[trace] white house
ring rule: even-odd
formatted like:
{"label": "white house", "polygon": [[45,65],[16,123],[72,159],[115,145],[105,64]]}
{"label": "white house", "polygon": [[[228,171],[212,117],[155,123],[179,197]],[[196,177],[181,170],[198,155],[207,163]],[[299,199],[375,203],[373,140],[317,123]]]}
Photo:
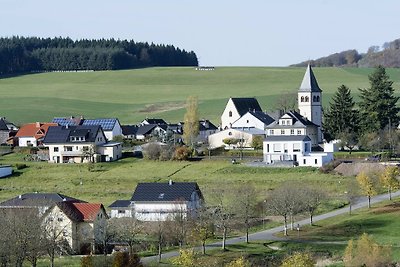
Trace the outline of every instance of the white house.
{"label": "white house", "polygon": [[[209,148],[215,148],[224,146],[228,149],[245,148],[251,148],[253,139],[256,136],[261,136],[263,139],[265,136],[265,131],[260,129],[250,127],[246,128],[230,128],[215,133],[208,137]],[[231,143],[230,145],[223,141],[228,141],[226,140],[230,139]]]}
{"label": "white house", "polygon": [[54,163],[79,163],[91,161],[112,161],[120,159],[122,156],[122,149],[120,143],[113,142],[109,143],[106,138],[101,126],[97,125],[91,126],[85,126],[81,125],[75,126],[70,126],[50,126],[43,141],[45,147],[49,147],[49,162]]}
{"label": "white house", "polygon": [[232,124],[232,128],[254,128],[262,130],[265,130],[267,126],[274,122],[274,119],[266,113],[265,113],[261,111],[247,111],[246,113],[234,122]]}
{"label": "white house", "polygon": [[36,147],[41,145],[49,127],[52,126],[57,126],[57,123],[45,123],[37,122],[35,123],[31,123],[23,125],[18,131],[16,135],[18,139],[18,145],[21,147],[26,147],[31,146]]}
{"label": "white house", "polygon": [[174,182],[171,180],[167,183],[139,183],[136,188],[130,201],[130,203],[117,201],[110,205],[111,211],[111,217],[134,217],[139,220],[144,221],[164,221],[179,216],[188,217],[186,216],[196,217],[197,211],[201,206],[204,200],[201,192],[196,182]]}
{"label": "white house", "polygon": [[117,118],[103,118],[101,119],[85,119],[81,125],[84,126],[91,126],[100,125],[108,141],[112,141],[114,137],[123,135],[121,124]]}
{"label": "white house", "polygon": [[225,108],[221,116],[221,128],[224,129],[231,128],[233,123],[243,116],[243,115],[249,111],[257,112],[258,111],[262,111],[260,106],[258,102],[255,98],[230,98],[227,103]]}

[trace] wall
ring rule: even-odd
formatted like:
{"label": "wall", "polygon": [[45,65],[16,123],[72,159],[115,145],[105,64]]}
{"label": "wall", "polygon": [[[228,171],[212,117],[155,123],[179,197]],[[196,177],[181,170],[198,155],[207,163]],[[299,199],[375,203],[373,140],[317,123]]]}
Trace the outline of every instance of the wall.
{"label": "wall", "polygon": [[[19,137],[18,140],[18,145],[21,147],[25,147],[32,146],[36,147],[37,146],[37,142],[36,138],[32,137]],[[28,145],[28,142],[30,142],[30,145]]]}

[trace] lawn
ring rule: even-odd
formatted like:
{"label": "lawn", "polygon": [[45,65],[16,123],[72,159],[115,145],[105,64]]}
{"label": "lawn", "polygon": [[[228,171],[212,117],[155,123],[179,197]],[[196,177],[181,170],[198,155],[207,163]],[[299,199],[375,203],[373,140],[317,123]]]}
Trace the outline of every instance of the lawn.
{"label": "lawn", "polygon": [[263,168],[247,167],[242,164],[231,165],[230,160],[212,159],[206,159],[194,162],[162,161],[154,161],[132,158],[126,158],[116,162],[96,164],[95,171],[90,172],[86,164],[52,164],[45,162],[23,162],[24,152],[10,154],[0,157],[0,164],[10,164],[14,166],[18,163],[25,163],[29,167],[19,170],[15,170],[15,175],[0,180],[0,201],[28,192],[58,192],[92,202],[101,202],[107,206],[117,199],[130,199],[137,182],[165,182],[171,179],[175,181],[196,181],[207,199],[212,188],[236,188],[246,183],[253,184],[257,189],[259,201],[265,198],[269,190],[288,180],[299,180],[326,189],[332,196],[340,196],[345,190],[344,181],[355,178],[329,174],[323,174],[314,168]]}
{"label": "lawn", "polygon": [[[90,118],[101,117],[118,117],[122,123],[137,123],[146,117],[159,116],[171,121],[177,121],[182,120],[184,112],[183,104],[188,95],[197,95],[199,99],[199,107],[200,115],[217,123],[229,96],[242,97],[257,97],[264,110],[275,110],[274,103],[277,97],[284,92],[296,93],[306,68],[246,67],[219,67],[212,71],[197,71],[190,67],[174,68],[151,68],[131,70],[111,71],[51,73],[32,74],[0,79],[0,97],[1,116],[5,116],[16,123],[22,123],[40,121],[49,121],[55,116],[83,115]],[[346,84],[357,94],[357,88],[363,88],[368,86],[367,76],[373,69],[343,68],[314,68],[315,75],[324,93],[324,105],[326,105],[332,95],[341,84]],[[389,73],[397,93],[400,93],[400,69],[389,69]]]}

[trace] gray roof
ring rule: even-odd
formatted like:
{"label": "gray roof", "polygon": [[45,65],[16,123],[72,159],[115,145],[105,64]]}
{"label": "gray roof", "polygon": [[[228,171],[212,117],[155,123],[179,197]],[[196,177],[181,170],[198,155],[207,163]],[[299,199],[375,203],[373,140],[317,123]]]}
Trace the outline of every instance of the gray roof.
{"label": "gray roof", "polygon": [[139,183],[136,188],[131,200],[135,202],[157,202],[186,201],[190,201],[193,192],[197,192],[202,199],[202,195],[197,183],[193,182],[172,182],[172,184],[166,183]]}
{"label": "gray roof", "polygon": [[136,135],[137,132],[139,127],[136,125],[123,125],[121,126],[123,135]]}
{"label": "gray roof", "polygon": [[274,119],[266,113],[265,113],[261,111],[249,111],[250,115],[251,114],[262,122],[266,125],[268,125],[274,122]]}
{"label": "gray roof", "polygon": [[307,126],[314,126],[318,127],[317,125],[310,121],[306,118],[299,114],[298,112],[294,111],[288,111],[282,116],[287,115],[289,115],[293,120],[293,124],[291,125],[279,125],[279,119],[267,126],[267,128],[273,128],[271,129],[280,128],[303,128]]}
{"label": "gray roof", "polygon": [[102,118],[100,119],[85,119],[82,124],[82,125],[87,126],[92,126],[99,125],[102,127],[103,131],[111,131],[114,127],[115,125],[118,121],[118,119],[114,118]]}
{"label": "gray roof", "polygon": [[285,135],[279,135],[275,136],[267,136],[265,139],[265,141],[279,142],[301,141],[311,141],[310,137],[305,135],[289,135],[291,136]]}
{"label": "gray roof", "polygon": [[310,137],[307,135],[270,135],[265,138],[265,141],[276,142],[283,142],[300,141],[311,141]]}
{"label": "gray roof", "polygon": [[10,129],[8,129],[6,121],[2,118],[0,118],[0,130],[4,131],[8,131]]}
{"label": "gray roof", "polygon": [[299,91],[310,92],[322,92],[322,91],[319,87],[316,79],[313,72],[310,63],[307,67],[307,69],[300,86]]}
{"label": "gray roof", "polygon": [[139,135],[143,135],[151,133],[151,132],[154,128],[158,126],[157,124],[146,124],[141,126],[140,126],[137,131],[136,134]]}
{"label": "gray roof", "polygon": [[242,116],[249,111],[262,111],[262,110],[256,98],[231,98],[240,116]]}
{"label": "gray roof", "polygon": [[52,205],[56,203],[68,201],[73,202],[86,202],[81,200],[77,199],[71,197],[56,193],[27,193],[5,201],[0,203],[0,207],[26,207],[47,206]]}
{"label": "gray roof", "polygon": [[[43,141],[43,143],[47,144],[52,143],[89,143],[94,142],[98,132],[102,129],[99,125],[89,126],[77,125],[79,126],[50,126]],[[79,137],[84,137],[86,141],[78,141],[70,142],[70,136]]]}
{"label": "gray roof", "polygon": [[120,208],[126,207],[130,207],[128,206],[132,203],[131,202],[130,200],[117,200],[112,203],[112,204],[107,207],[112,208],[117,208],[122,207]]}

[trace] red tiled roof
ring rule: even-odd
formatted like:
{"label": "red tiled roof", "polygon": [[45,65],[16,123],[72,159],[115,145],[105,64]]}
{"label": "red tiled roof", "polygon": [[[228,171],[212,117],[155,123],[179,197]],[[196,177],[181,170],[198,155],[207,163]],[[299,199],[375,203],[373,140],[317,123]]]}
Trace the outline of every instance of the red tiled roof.
{"label": "red tiled roof", "polygon": [[81,213],[83,217],[83,221],[92,221],[94,220],[101,209],[105,210],[104,209],[103,205],[98,203],[72,203],[73,206]]}
{"label": "red tiled roof", "polygon": [[36,140],[45,136],[49,127],[52,126],[58,126],[58,124],[56,123],[42,123],[36,122],[38,123],[31,123],[23,125],[19,130],[16,135],[16,137],[35,137]]}

